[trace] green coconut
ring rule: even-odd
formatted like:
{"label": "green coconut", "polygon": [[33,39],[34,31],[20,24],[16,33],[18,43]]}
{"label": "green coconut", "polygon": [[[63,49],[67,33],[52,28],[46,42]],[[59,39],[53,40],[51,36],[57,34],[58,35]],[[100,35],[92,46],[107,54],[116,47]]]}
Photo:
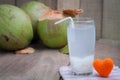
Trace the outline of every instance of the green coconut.
{"label": "green coconut", "polygon": [[61,19],[62,19],[68,16],[76,16],[74,15],[84,12],[81,10],[72,9],[68,9],[66,10],[62,11],[64,12],[55,10],[50,10],[45,13],[41,16],[39,18],[38,26],[37,28],[39,37],[42,41],[44,45],[50,48],[59,48],[64,47],[67,43],[67,30],[68,22],[66,21],[55,25],[54,23]]}
{"label": "green coconut", "polygon": [[69,52],[68,45],[66,45],[58,51],[60,51],[60,52],[65,54],[69,54]]}
{"label": "green coconut", "polygon": [[31,41],[33,37],[33,34],[32,25],[31,21],[29,17],[24,11],[17,7],[10,5],[0,5],[0,48],[7,50],[16,50],[24,48],[29,45],[29,44]]}
{"label": "green coconut", "polygon": [[31,1],[29,2],[28,2],[22,5],[21,8],[22,9],[29,15],[32,21],[32,24],[34,32],[34,38],[36,41],[37,37],[38,37],[36,28],[37,22],[39,18],[39,16],[40,16],[48,10],[51,9],[45,5],[44,4],[37,1]]}

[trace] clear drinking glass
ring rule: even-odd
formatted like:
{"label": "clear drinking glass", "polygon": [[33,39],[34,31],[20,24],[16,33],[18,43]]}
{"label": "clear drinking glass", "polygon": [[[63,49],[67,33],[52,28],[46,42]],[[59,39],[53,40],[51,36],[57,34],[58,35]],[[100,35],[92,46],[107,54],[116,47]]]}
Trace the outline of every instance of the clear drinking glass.
{"label": "clear drinking glass", "polygon": [[95,43],[95,27],[94,20],[90,18],[82,17],[84,18],[77,18],[73,19],[74,22],[74,27],[72,27],[73,25],[68,24],[70,25],[67,28],[68,45],[69,49],[70,63],[71,64],[72,72],[75,74],[88,74],[92,73],[93,69],[92,68],[92,63],[94,59],[94,55]]}

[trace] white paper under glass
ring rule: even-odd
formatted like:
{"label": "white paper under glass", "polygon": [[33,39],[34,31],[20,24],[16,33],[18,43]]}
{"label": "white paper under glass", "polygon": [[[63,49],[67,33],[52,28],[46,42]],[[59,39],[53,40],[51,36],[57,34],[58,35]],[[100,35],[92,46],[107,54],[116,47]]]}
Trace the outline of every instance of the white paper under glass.
{"label": "white paper under glass", "polygon": [[[73,73],[76,74],[87,74],[92,73],[93,69],[92,70],[92,65],[94,58],[95,41],[95,27],[94,20],[93,20],[89,18],[80,18],[78,19],[74,19],[74,25],[69,24],[69,26],[67,28],[68,44],[69,50],[70,62],[72,70]],[[73,26],[75,27],[72,27]]]}

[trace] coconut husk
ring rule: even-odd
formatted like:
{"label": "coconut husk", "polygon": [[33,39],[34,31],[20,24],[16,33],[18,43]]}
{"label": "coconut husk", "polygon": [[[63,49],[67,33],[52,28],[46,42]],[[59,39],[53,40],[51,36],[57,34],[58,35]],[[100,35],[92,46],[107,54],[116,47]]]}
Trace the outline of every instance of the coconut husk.
{"label": "coconut husk", "polygon": [[30,54],[35,52],[35,49],[31,47],[29,47],[19,50],[15,51],[16,54]]}

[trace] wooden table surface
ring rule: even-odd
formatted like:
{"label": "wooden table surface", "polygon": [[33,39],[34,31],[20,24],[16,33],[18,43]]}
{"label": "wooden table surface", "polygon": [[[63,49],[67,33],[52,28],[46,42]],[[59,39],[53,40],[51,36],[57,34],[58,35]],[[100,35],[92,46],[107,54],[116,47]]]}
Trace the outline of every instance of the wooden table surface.
{"label": "wooden table surface", "polygon": [[[58,71],[59,69],[59,67],[63,66],[68,65],[69,61],[69,56],[64,54],[62,54],[56,49],[47,49],[43,47],[39,47],[41,46],[38,44],[37,45],[33,45],[33,46],[36,50],[35,53],[31,54],[27,54],[23,55],[19,54],[14,54],[14,52],[12,52],[0,51],[0,80],[59,80],[60,76]],[[114,45],[110,43],[112,42],[107,42],[104,40],[98,40],[96,44],[95,54],[95,58],[99,58],[103,59],[107,57],[113,58],[115,65],[120,66],[120,45]]]}

